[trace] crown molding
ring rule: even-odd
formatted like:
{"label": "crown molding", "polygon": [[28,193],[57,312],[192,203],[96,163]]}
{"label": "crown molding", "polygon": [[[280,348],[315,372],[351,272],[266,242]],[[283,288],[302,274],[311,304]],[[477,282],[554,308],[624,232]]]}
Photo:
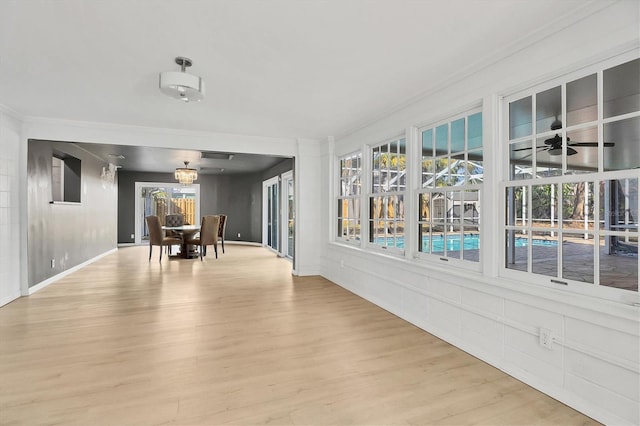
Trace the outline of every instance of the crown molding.
{"label": "crown molding", "polygon": [[90,129],[110,131],[128,131],[134,133],[156,134],[170,136],[204,137],[207,138],[216,137],[218,138],[251,140],[281,143],[296,143],[296,138],[242,134],[182,129],[124,124],[63,119],[35,116],[25,116],[22,120],[25,124],[63,126],[74,127],[84,129]]}
{"label": "crown molding", "polygon": [[3,104],[0,104],[0,113],[6,114],[12,118],[20,121],[24,121],[24,116],[19,113],[13,109]]}
{"label": "crown molding", "polygon": [[489,55],[465,67],[434,84],[433,86],[381,111],[371,118],[363,121],[359,124],[351,128],[335,134],[336,139],[341,139],[356,133],[389,116],[413,105],[463,80],[532,46],[568,28],[592,15],[601,11],[619,2],[620,0],[609,2],[598,0],[589,0],[579,7],[573,10],[571,14],[556,17],[537,29],[523,35],[511,43]]}

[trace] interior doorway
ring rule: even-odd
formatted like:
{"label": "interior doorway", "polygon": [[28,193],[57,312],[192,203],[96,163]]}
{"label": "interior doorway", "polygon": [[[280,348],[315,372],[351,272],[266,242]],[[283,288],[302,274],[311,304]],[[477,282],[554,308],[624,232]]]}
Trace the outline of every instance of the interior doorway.
{"label": "interior doorway", "polygon": [[182,214],[184,217],[185,224],[198,224],[200,216],[200,184],[195,184],[187,186],[176,183],[136,182],[135,185],[136,202],[135,209],[135,244],[141,244],[148,240],[149,235],[145,217],[151,215],[157,215],[164,225],[164,219],[167,214]]}

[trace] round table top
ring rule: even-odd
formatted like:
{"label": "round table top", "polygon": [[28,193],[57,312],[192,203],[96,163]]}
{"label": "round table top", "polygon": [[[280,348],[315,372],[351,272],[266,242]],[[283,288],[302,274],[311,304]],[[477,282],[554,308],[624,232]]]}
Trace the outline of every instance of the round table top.
{"label": "round table top", "polygon": [[201,227],[198,225],[184,225],[180,226],[177,226],[173,227],[163,226],[162,228],[163,230],[184,231],[199,231]]}

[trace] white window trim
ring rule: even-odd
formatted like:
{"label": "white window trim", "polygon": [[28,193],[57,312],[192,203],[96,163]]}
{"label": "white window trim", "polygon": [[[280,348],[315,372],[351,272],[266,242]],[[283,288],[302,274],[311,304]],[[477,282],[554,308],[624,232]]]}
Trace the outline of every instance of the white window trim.
{"label": "white window trim", "polygon": [[[635,292],[563,278],[558,280],[563,284],[551,281],[555,277],[507,268],[505,264],[506,248],[504,241],[504,233],[506,229],[506,188],[520,184],[524,186],[581,181],[596,182],[605,180],[627,178],[640,178],[640,172],[636,169],[609,171],[600,171],[587,174],[565,175],[548,178],[540,178],[521,180],[509,180],[509,103],[527,96],[531,96],[560,85],[562,92],[562,103],[563,115],[566,115],[566,84],[592,74],[598,74],[598,120],[562,128],[563,138],[568,131],[598,125],[598,137],[602,140],[603,124],[640,116],[640,111],[603,119],[603,103],[602,83],[603,71],[610,68],[638,58],[637,51],[633,50],[606,59],[545,81],[527,85],[500,96],[499,130],[497,140],[500,176],[498,201],[500,224],[496,236],[497,240],[495,245],[500,249],[498,277],[522,282],[557,290],[563,290],[573,293],[628,304],[640,304],[640,290]],[[599,147],[598,168],[602,170],[603,156],[602,147]],[[563,156],[562,170],[566,171],[566,156]],[[532,135],[517,139],[530,140]],[[640,276],[640,262],[637,263]],[[542,132],[536,134],[534,129],[536,136],[542,135]],[[640,206],[636,214],[640,214]]]}
{"label": "white window trim", "polygon": [[[400,133],[393,137],[387,138],[375,144],[366,145],[366,151],[363,151],[363,177],[362,188],[366,188],[366,191],[362,191],[362,197],[361,205],[362,209],[361,222],[364,222],[361,231],[361,238],[363,246],[368,250],[374,252],[382,253],[398,257],[405,257],[407,237],[407,225],[410,213],[408,212],[405,204],[404,230],[404,248],[391,247],[378,245],[370,241],[371,237],[370,232],[370,224],[372,220],[370,216],[370,200],[375,197],[393,196],[402,195],[404,204],[406,203],[407,197],[410,193],[409,164],[407,161],[411,151],[409,139],[405,133]],[[405,179],[406,183],[404,191],[393,191],[377,193],[373,193],[372,182],[373,167],[372,166],[373,156],[372,152],[374,148],[394,142],[398,142],[404,139],[405,143]]]}
{"label": "white window trim", "polygon": [[[335,157],[334,163],[336,172],[334,190],[336,195],[332,198],[335,200],[335,205],[332,212],[332,219],[333,223],[332,228],[332,239],[337,242],[347,244],[353,246],[361,246],[364,231],[362,211],[362,192],[365,170],[363,150],[356,150],[351,152]],[[352,239],[343,237],[338,235],[338,228],[337,224],[339,216],[337,215],[339,203],[343,199],[358,199],[361,205],[360,218],[360,239]],[[361,169],[360,186],[361,184],[360,193],[356,195],[346,196],[341,195],[341,185],[342,181],[340,164],[342,160],[351,157],[355,157],[359,155],[360,157]]]}
{"label": "white window trim", "polygon": [[[416,205],[419,205],[418,200],[420,194],[430,192],[439,192],[473,190],[477,190],[480,198],[483,198],[483,190],[484,184],[472,184],[468,183],[462,186],[449,186],[433,188],[422,188],[422,169],[421,162],[422,132],[431,129],[435,130],[438,126],[451,123],[462,118],[465,118],[478,113],[482,113],[483,145],[482,149],[485,157],[487,154],[485,132],[485,112],[482,103],[473,105],[447,117],[443,117],[437,120],[421,126],[417,130],[417,135],[413,145],[415,145],[416,169],[412,174],[417,177],[413,194],[415,198]],[[431,264],[441,266],[447,265],[480,273],[482,272],[483,268],[484,253],[493,242],[485,236],[482,223],[487,219],[481,217],[478,229],[480,240],[479,258],[477,262],[451,257],[445,257],[439,254],[420,252],[417,246],[414,257],[427,264]],[[415,212],[412,213],[416,216],[411,220],[417,225],[415,231],[417,236],[420,223],[420,216],[417,212],[417,208],[414,208]],[[483,157],[483,169],[486,165],[486,161]],[[465,156],[468,151],[465,146]],[[451,135],[449,134],[449,144]]]}

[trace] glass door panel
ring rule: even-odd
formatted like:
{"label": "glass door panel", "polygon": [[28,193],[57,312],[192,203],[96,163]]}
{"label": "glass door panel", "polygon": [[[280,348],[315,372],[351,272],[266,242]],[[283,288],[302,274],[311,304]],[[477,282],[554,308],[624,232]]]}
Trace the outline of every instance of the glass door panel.
{"label": "glass door panel", "polygon": [[282,175],[282,179],[283,187],[282,191],[283,201],[283,221],[286,225],[283,230],[282,252],[284,256],[292,259],[294,255],[294,187],[293,172],[289,172]]}
{"label": "glass door panel", "polygon": [[136,182],[136,228],[135,237],[138,244],[148,240],[149,234],[145,218],[150,215],[154,215],[158,216],[163,226],[167,214],[183,214],[185,224],[199,224],[199,185],[184,186],[179,184]]}
{"label": "glass door panel", "polygon": [[263,245],[267,246],[278,252],[279,248],[279,212],[280,212],[278,195],[279,193],[279,185],[278,178],[276,177],[263,182]]}

